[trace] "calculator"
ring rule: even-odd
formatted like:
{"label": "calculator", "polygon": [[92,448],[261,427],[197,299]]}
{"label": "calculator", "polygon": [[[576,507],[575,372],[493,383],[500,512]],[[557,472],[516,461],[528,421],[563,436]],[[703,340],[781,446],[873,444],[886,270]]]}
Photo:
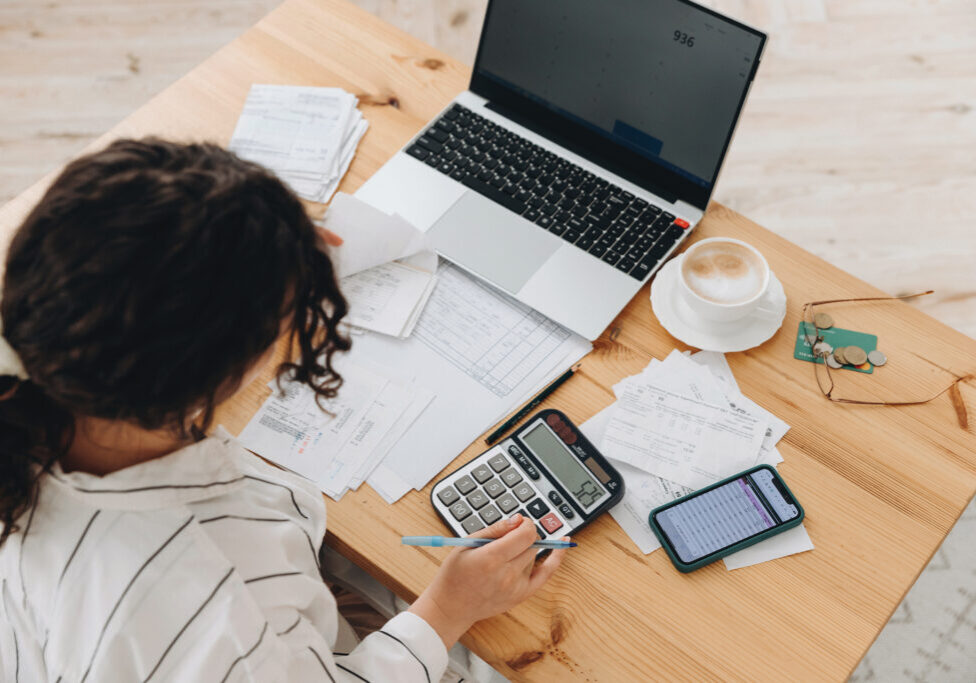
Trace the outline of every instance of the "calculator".
{"label": "calculator", "polygon": [[499,520],[519,513],[535,522],[540,539],[560,538],[577,532],[618,502],[624,494],[624,479],[561,411],[547,409],[535,414],[524,426],[436,483],[431,491],[431,501],[438,514],[456,536],[466,536]]}

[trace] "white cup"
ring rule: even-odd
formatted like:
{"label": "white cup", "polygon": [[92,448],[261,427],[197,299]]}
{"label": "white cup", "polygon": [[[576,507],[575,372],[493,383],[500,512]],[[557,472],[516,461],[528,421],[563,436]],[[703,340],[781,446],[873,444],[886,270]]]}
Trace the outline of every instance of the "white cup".
{"label": "white cup", "polygon": [[[747,316],[756,309],[769,287],[770,277],[770,269],[768,263],[761,253],[751,245],[738,239],[722,237],[715,237],[702,240],[692,245],[679,257],[678,268],[678,279],[681,295],[693,313],[705,320],[724,322],[739,320]],[[687,279],[684,264],[702,250],[715,247],[716,243],[731,243],[746,249],[756,257],[756,263],[760,266],[759,281],[753,294],[747,298],[730,303],[722,302],[707,298],[695,291]]]}

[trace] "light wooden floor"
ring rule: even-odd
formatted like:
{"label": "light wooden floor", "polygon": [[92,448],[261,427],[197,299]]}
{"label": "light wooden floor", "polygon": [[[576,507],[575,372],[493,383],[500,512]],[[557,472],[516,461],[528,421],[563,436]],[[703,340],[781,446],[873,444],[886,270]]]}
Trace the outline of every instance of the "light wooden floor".
{"label": "light wooden floor", "polygon": [[[952,327],[976,336],[976,0],[709,0],[705,3],[768,32],[771,39],[715,195],[719,200],[848,271],[894,294],[934,288],[937,294],[916,304]],[[0,203],[15,195],[249,26],[279,2],[271,0],[0,0]],[[976,680],[976,595],[973,588],[972,531],[976,513],[972,505],[857,671],[856,680]],[[486,0],[354,0],[358,4],[467,63],[472,63]]]}

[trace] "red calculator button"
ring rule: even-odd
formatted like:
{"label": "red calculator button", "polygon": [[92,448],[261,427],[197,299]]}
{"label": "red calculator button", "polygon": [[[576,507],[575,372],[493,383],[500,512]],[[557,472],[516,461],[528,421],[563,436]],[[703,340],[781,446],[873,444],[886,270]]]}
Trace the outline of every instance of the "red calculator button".
{"label": "red calculator button", "polygon": [[550,513],[538,520],[548,533],[553,533],[563,526],[562,522],[558,519],[554,513]]}
{"label": "red calculator button", "polygon": [[689,222],[682,218],[678,218],[674,220],[674,224],[677,225],[683,229],[687,229],[690,225]]}

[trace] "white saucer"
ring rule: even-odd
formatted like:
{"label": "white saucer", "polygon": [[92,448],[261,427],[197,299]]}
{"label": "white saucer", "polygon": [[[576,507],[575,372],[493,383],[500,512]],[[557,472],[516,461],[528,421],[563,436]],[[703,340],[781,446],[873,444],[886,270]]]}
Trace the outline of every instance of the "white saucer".
{"label": "white saucer", "polygon": [[679,272],[676,259],[672,259],[657,273],[652,284],[650,296],[653,311],[661,324],[672,336],[690,346],[703,350],[722,352],[738,352],[758,346],[773,336],[782,325],[786,312],[786,296],[782,284],[771,271],[769,286],[758,307],[749,315],[742,319],[729,322],[706,321],[695,315],[684,300],[677,283]]}

